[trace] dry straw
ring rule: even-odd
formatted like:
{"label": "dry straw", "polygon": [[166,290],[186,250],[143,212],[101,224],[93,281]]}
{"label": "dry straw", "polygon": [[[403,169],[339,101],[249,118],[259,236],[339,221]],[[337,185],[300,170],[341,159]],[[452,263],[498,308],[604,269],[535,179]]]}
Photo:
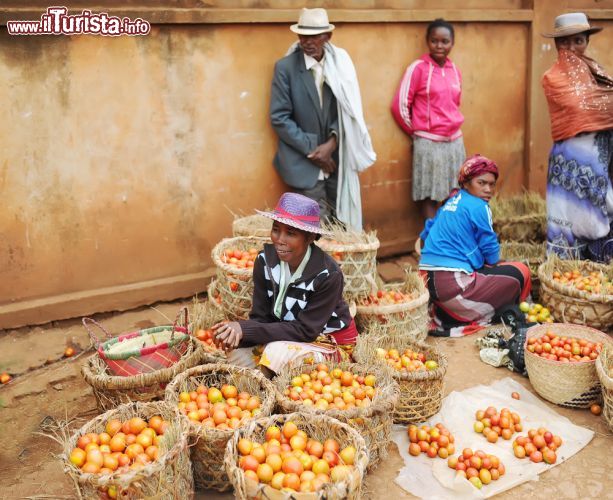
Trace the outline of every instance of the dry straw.
{"label": "dry straw", "polygon": [[221,298],[219,293],[217,289],[217,279],[212,279],[207,289],[207,295],[210,305],[216,309],[221,317],[223,317],[223,308],[221,302]]}
{"label": "dry straw", "polygon": [[[65,435],[57,440],[62,443],[63,451],[61,457],[64,469],[74,482],[79,499],[99,498],[103,496],[100,490],[113,485],[117,490],[117,498],[133,500],[147,498],[154,499],[183,499],[192,497],[194,490],[191,464],[189,459],[187,427],[176,418],[176,414],[164,401],[158,402],[125,404],[96,417],[71,436]],[[159,444],[160,454],[158,459],[138,469],[131,469],[126,472],[115,472],[111,474],[97,474],[83,473],[69,461],[69,457],[72,450],[76,447],[78,438],[87,433],[104,433],[106,423],[112,419],[118,419],[122,422],[134,417],[140,417],[146,420],[158,414],[170,423]]]}
{"label": "dry straw", "polygon": [[230,320],[246,319],[251,309],[253,291],[253,267],[239,268],[223,261],[224,252],[231,249],[247,251],[254,247],[259,251],[268,240],[263,238],[247,237],[225,238],[212,249],[212,258],[217,268],[217,278],[216,289],[219,293],[221,298],[221,306],[225,317]]}
{"label": "dry straw", "polygon": [[270,237],[272,225],[272,220],[257,214],[254,215],[242,216],[235,215],[232,225],[233,237],[247,237],[251,236],[269,239]]}
{"label": "dry straw", "polygon": [[610,430],[613,431],[613,348],[606,345],[596,361],[596,370],[601,384],[604,403],[603,414]]}
{"label": "dry straw", "polygon": [[[415,341],[405,337],[397,337],[385,335],[380,332],[373,333],[359,337],[354,352],[354,358],[358,364],[383,364],[390,372],[399,385],[400,395],[394,409],[393,417],[394,423],[403,424],[417,424],[422,423],[440,410],[444,391],[444,378],[447,368],[447,358],[437,347]],[[388,349],[397,349],[401,355],[406,349],[424,353],[427,360],[437,361],[438,368],[434,370],[406,372],[398,372],[377,356],[377,348]]]}
{"label": "dry straw", "polygon": [[[195,297],[192,303],[192,308],[190,312],[191,323],[190,324],[190,331],[195,335],[200,330],[206,330],[211,328],[215,324],[223,320],[223,314],[220,308],[216,306],[214,300],[208,300],[200,301]],[[205,344],[201,344],[203,349],[207,354],[216,358],[223,362],[227,357],[224,351],[213,348]]]}
{"label": "dry straw", "polygon": [[600,331],[584,326],[567,324],[554,323],[534,326],[527,331],[526,342],[524,349],[526,369],[532,386],[539,395],[550,402],[563,406],[577,408],[586,408],[600,400],[601,396],[601,389],[596,370],[596,361],[563,363],[543,358],[527,350],[527,340],[534,337],[539,337],[550,332],[556,335],[579,339],[585,339],[591,342],[600,342],[604,345],[610,343],[609,337]]}
{"label": "dry straw", "polygon": [[344,296],[349,300],[369,292],[376,284],[377,271],[376,262],[376,256],[380,243],[374,231],[368,232],[359,232],[348,230],[339,224],[328,223],[323,227],[330,235],[316,241],[317,245],[332,256],[340,266],[344,277]]}
{"label": "dry straw", "polygon": [[188,349],[178,362],[168,368],[131,376],[119,376],[111,375],[105,362],[96,354],[90,357],[82,366],[82,374],[85,380],[92,388],[99,410],[104,411],[112,409],[121,404],[133,402],[148,402],[163,399],[165,386],[178,374],[189,368],[197,365],[206,360],[214,360],[203,351],[202,343],[191,336],[189,342]]}
{"label": "dry straw", "polygon": [[369,333],[375,329],[382,335],[400,336],[421,342],[426,339],[430,320],[428,310],[429,293],[423,279],[415,272],[407,269],[404,283],[382,285],[378,288],[385,291],[389,290],[417,294],[416,298],[410,301],[395,304],[383,305],[379,304],[363,305],[359,298],[356,307],[356,323],[360,332]]}
{"label": "dry straw", "polygon": [[399,393],[398,384],[394,381],[389,372],[378,365],[366,364],[341,363],[325,362],[330,371],[336,368],[358,375],[365,376],[371,374],[376,377],[376,392],[370,407],[355,407],[345,410],[332,409],[328,410],[322,410],[313,406],[304,406],[301,401],[294,401],[284,394],[285,389],[289,386],[292,378],[305,372],[309,373],[316,367],[307,363],[286,368],[273,380],[277,390],[277,403],[282,413],[324,414],[348,424],[355,428],[364,438],[370,456],[369,468],[374,468],[387,454],[387,448],[391,438],[392,418],[392,411],[398,399]]}
{"label": "dry straw", "polygon": [[[234,487],[235,498],[242,500],[253,498],[275,500],[335,500],[348,499],[352,500],[361,498],[361,487],[368,463],[368,453],[365,442],[358,432],[350,426],[326,415],[294,413],[286,415],[275,415],[250,422],[235,433],[227,445],[224,462],[227,472]],[[267,428],[274,425],[281,427],[288,421],[293,422],[311,438],[323,442],[327,439],[334,439],[338,441],[342,449],[348,446],[353,446],[357,450],[353,468],[347,478],[335,483],[327,483],[316,492],[306,493],[300,493],[276,490],[267,485],[259,484],[247,479],[243,471],[238,465],[240,455],[237,448],[239,440],[243,438],[261,443],[265,443],[265,433]]]}
{"label": "dry straw", "polygon": [[544,242],[546,226],[546,204],[544,198],[537,192],[524,192],[523,194],[510,197],[495,196],[489,203],[492,212],[494,229],[501,241],[528,242]]}
{"label": "dry straw", "polygon": [[538,277],[538,268],[544,261],[546,257],[546,243],[512,242],[501,242],[500,249],[500,254],[502,259],[506,261],[518,261],[526,264],[530,270],[532,285],[532,294],[533,298],[537,299],[540,285],[540,281]]}
{"label": "dry straw", "polygon": [[[178,375],[166,388],[166,400],[175,410],[188,427],[192,445],[191,450],[191,457],[195,482],[197,487],[201,489],[214,489],[220,491],[225,491],[231,488],[227,475],[223,466],[223,450],[235,431],[231,429],[225,430],[205,427],[198,423],[192,422],[184,415],[178,411],[179,394],[184,391],[190,392],[195,390],[199,385],[221,388],[224,384],[235,385],[239,392],[247,392],[252,395],[260,398],[261,403],[259,416],[268,416],[272,413],[275,402],[275,389],[271,382],[258,371],[225,364],[208,364],[189,369]],[[252,419],[241,422],[243,426]]]}
{"label": "dry straw", "polygon": [[538,274],[541,284],[541,298],[542,304],[549,308],[556,319],[564,322],[590,326],[597,329],[608,330],[613,329],[613,294],[607,294],[603,293],[597,294],[578,289],[574,286],[562,283],[553,279],[553,274],[556,270],[561,273],[577,270],[585,274],[595,271],[601,274],[601,278],[613,279],[613,264],[605,265],[589,261],[571,260],[562,260],[555,256],[551,256],[539,267]]}

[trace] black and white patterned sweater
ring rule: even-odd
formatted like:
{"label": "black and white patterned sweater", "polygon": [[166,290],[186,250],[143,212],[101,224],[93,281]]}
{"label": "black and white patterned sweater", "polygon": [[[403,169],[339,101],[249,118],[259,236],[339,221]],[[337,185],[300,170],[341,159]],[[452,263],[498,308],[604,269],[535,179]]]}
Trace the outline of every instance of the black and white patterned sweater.
{"label": "black and white patterned sweater", "polygon": [[266,244],[254,263],[254,291],[252,309],[248,320],[239,321],[244,334],[239,347],[245,347],[279,341],[313,342],[320,334],[331,334],[349,326],[351,318],[348,306],[342,297],[343,289],[343,275],[336,262],[316,245],[311,244],[311,255],[301,277],[289,285],[283,305],[280,319],[274,315],[274,304],[279,292],[280,262],[277,254],[272,244]]}

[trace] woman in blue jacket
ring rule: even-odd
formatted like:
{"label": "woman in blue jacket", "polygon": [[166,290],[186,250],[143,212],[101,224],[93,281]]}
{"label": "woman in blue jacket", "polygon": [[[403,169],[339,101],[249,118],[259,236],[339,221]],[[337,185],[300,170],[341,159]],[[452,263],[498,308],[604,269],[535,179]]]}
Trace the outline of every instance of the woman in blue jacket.
{"label": "woman in blue jacket", "polygon": [[492,227],[492,217],[488,203],[493,195],[498,177],[498,168],[494,162],[480,155],[474,155],[465,161],[460,170],[458,178],[459,190],[454,190],[434,218],[428,220],[420,236],[423,247],[419,268],[427,280],[432,306],[432,313],[435,325],[434,335],[455,336],[474,332],[479,329],[478,325],[487,324],[502,307],[525,300],[530,292],[531,285],[529,268],[521,262],[500,262],[498,238]]}

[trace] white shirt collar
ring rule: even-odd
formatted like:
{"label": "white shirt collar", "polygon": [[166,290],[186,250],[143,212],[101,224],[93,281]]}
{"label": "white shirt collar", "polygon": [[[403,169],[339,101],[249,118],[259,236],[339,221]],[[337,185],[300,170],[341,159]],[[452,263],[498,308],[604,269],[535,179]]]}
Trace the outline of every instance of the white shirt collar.
{"label": "white shirt collar", "polygon": [[323,63],[325,58],[325,54],[322,58],[321,61],[318,61],[314,58],[308,55],[303,53],[306,67],[307,70],[311,70],[313,66],[318,65],[319,65],[323,67]]}

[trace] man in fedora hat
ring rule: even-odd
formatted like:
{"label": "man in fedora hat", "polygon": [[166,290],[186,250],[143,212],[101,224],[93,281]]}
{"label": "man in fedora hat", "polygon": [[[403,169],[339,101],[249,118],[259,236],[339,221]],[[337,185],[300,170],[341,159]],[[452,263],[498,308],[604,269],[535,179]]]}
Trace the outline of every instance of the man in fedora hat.
{"label": "man in fedora hat", "polygon": [[296,191],[318,202],[323,219],[337,218],[354,229],[361,229],[362,223],[358,173],[372,164],[376,159],[363,117],[357,77],[351,59],[345,51],[329,43],[335,26],[330,24],[325,9],[302,9],[298,23],[291,26],[290,30],[297,34],[299,41],[290,47],[287,55],[276,63],[273,76],[270,107],[271,122],[279,140],[274,165],[284,181]]}

